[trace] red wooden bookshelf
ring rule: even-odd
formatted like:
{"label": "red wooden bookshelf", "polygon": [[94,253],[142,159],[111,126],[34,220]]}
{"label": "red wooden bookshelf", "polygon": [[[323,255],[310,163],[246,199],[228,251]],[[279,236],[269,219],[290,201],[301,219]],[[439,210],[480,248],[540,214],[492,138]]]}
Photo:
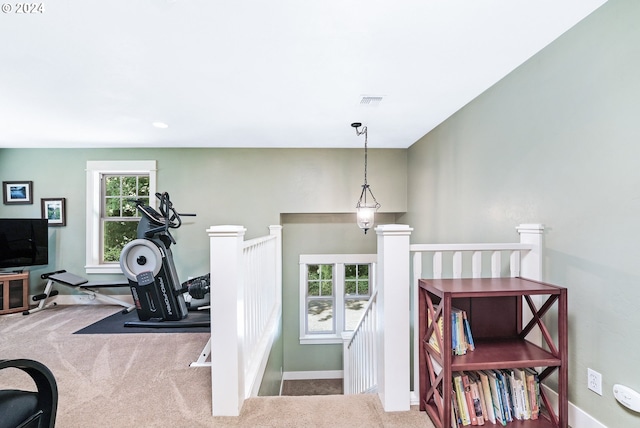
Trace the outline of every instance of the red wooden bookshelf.
{"label": "red wooden bookshelf", "polygon": [[[437,428],[451,428],[452,372],[465,371],[533,367],[543,368],[539,375],[540,382],[557,373],[558,404],[557,413],[553,408],[545,391],[541,389],[543,412],[538,420],[515,420],[507,424],[508,427],[527,428],[568,428],[568,406],[567,387],[568,383],[567,292],[566,288],[521,278],[479,278],[475,279],[420,279],[419,290],[420,386],[420,409],[427,412]],[[459,356],[452,355],[451,306],[467,311],[475,343],[475,350]],[[427,315],[433,320],[443,317],[443,334],[436,333],[440,349],[450,352],[437,352],[428,342],[434,332],[435,322],[428,326]],[[557,313],[557,318],[555,341],[542,317],[555,305]],[[545,344],[544,348],[532,343],[528,337],[537,324]],[[534,316],[527,325],[522,325],[523,304],[527,304]],[[536,308],[531,297],[537,295],[547,298],[541,306]]]}

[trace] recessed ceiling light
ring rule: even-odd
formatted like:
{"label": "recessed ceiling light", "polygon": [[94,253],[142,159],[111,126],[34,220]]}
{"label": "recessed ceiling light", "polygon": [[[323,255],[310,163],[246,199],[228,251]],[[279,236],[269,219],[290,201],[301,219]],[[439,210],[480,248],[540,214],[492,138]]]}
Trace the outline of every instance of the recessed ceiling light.
{"label": "recessed ceiling light", "polygon": [[163,122],[157,121],[155,122],[153,122],[152,125],[157,128],[164,129],[168,128],[169,126],[169,125]]}

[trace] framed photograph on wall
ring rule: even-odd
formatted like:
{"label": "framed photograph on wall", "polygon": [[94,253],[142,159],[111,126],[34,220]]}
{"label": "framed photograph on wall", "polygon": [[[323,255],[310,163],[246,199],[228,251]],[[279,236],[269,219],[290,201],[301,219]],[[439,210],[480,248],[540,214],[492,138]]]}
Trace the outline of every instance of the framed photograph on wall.
{"label": "framed photograph on wall", "polygon": [[3,204],[33,204],[33,181],[3,181]]}
{"label": "framed photograph on wall", "polygon": [[47,219],[49,226],[66,226],[66,217],[65,198],[41,198],[41,204],[42,218]]}

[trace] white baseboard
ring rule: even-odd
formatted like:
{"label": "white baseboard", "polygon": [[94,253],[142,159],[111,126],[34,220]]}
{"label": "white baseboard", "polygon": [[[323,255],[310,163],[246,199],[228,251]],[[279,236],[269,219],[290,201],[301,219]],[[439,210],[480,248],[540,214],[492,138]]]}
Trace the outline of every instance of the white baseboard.
{"label": "white baseboard", "polygon": [[410,391],[410,405],[413,406],[420,405],[419,393],[415,391]]}
{"label": "white baseboard", "polygon": [[319,379],[334,379],[343,378],[343,370],[335,370],[331,371],[302,371],[284,372],[283,375],[282,380],[296,380]]}
{"label": "white baseboard", "polygon": [[[606,426],[569,401],[568,406],[568,423],[570,427],[577,428],[607,428]],[[553,407],[557,408],[558,394],[547,386],[541,385],[550,401]]]}

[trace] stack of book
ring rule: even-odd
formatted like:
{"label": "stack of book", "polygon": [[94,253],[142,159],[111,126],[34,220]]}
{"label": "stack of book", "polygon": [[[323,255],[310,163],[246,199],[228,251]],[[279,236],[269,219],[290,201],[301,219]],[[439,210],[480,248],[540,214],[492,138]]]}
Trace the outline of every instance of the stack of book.
{"label": "stack of book", "polygon": [[466,311],[452,307],[451,313],[452,315],[452,348],[454,355],[465,355],[469,351],[473,351],[475,348],[470,326],[467,316]]}
{"label": "stack of book", "polygon": [[[469,351],[473,351],[475,347],[469,321],[468,322],[466,311],[455,308],[452,308],[451,314],[452,318],[452,351],[454,355],[465,355]],[[429,340],[430,346],[440,354],[440,346],[435,330]],[[440,337],[443,337],[443,319],[441,316],[437,321],[438,327],[440,331]],[[428,316],[428,325],[430,326],[432,321],[430,316]]]}
{"label": "stack of book", "polygon": [[453,378],[452,416],[451,428],[456,428],[472,425],[484,425],[488,423],[505,426],[515,420],[533,420],[538,419],[540,412],[540,389],[538,375],[534,369],[528,368],[518,368],[513,369],[455,372]]}

